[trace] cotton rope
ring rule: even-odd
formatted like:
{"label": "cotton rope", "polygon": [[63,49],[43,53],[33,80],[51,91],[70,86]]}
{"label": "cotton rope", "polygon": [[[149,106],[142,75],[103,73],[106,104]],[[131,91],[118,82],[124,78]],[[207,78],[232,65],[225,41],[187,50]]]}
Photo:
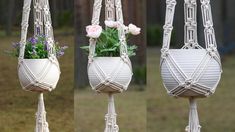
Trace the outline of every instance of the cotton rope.
{"label": "cotton rope", "polygon": [[[172,77],[178,85],[178,86],[172,89],[171,90],[167,89],[169,94],[176,97],[180,97],[181,95],[189,90],[199,95],[205,96],[209,96],[215,92],[216,85],[212,88],[199,83],[199,81],[205,73],[205,71],[209,66],[210,62],[214,60],[219,64],[222,72],[222,68],[219,55],[217,50],[217,46],[215,36],[213,25],[211,9],[210,0],[200,0],[203,19],[204,32],[205,38],[206,52],[202,58],[199,64],[195,69],[190,75],[186,74],[184,70],[178,64],[174,57],[177,51],[173,51],[170,49],[170,41],[172,33],[173,27],[173,22],[176,3],[176,0],[166,0],[166,15],[164,28],[164,32],[163,45],[161,51],[162,52],[160,65],[162,66],[165,65]],[[194,49],[204,49],[198,44],[197,35],[197,0],[184,0],[185,17],[184,36],[184,45],[181,50]],[[194,97],[189,97],[190,99],[189,125],[185,128],[187,132],[200,132],[200,128],[197,110],[196,102]],[[217,85],[219,83],[219,77]]]}
{"label": "cotton rope", "polygon": [[[121,4],[121,0],[106,0],[105,3],[105,16],[106,20],[110,20],[114,21],[116,15],[116,19],[120,24],[122,26],[119,26],[118,31],[119,38],[120,42],[120,53],[122,60],[123,61],[119,63],[122,64],[126,64],[128,65],[130,70],[132,70],[131,63],[128,57],[127,52],[126,40],[124,27],[123,20],[122,8]],[[123,84],[118,83],[115,81],[115,77],[117,77],[119,72],[123,69],[123,65],[120,65],[113,69],[114,71],[110,74],[109,75],[105,73],[99,65],[100,64],[96,63],[96,75],[100,81],[100,84],[93,86],[97,92],[102,92],[103,89],[108,86],[115,91],[115,90],[121,92],[124,90],[122,89],[128,86],[123,86]],[[102,0],[95,0],[94,3],[92,21],[92,25],[99,25],[101,11],[102,5]],[[93,38],[90,38],[90,48],[89,57],[89,61],[88,68],[93,62],[94,64],[95,48],[97,40]]]}
{"label": "cotton rope", "polygon": [[[41,92],[50,91],[54,89],[57,83],[57,81],[53,83],[47,83],[45,80],[47,76],[52,69],[58,69],[59,75],[60,71],[59,68],[59,64],[57,60],[55,52],[54,41],[53,30],[51,22],[51,18],[48,0],[33,0],[34,21],[34,36],[41,35],[45,35],[48,46],[50,50],[48,54],[48,59],[47,59],[38,65],[41,65],[41,70],[37,69],[39,74],[35,74],[35,69],[32,69],[32,67],[29,62],[33,60],[34,59],[24,59],[25,48],[27,40],[27,35],[29,23],[29,17],[31,8],[30,8],[32,1],[32,0],[24,0],[24,2],[22,20],[21,27],[22,25],[21,32],[20,50],[19,61],[19,76],[23,76],[28,80],[29,80],[28,84],[24,85],[23,88],[24,90],[31,91]],[[46,113],[43,98],[43,93],[40,93],[38,105],[38,110],[36,116],[36,125],[35,132],[49,132],[48,124],[46,120]],[[43,61],[39,59],[38,62],[39,62]]]}
{"label": "cotton rope", "polygon": [[[121,0],[105,0],[105,19],[109,21],[114,21],[116,20],[120,25],[118,28],[118,35],[120,42],[120,59],[115,62],[119,63],[115,65],[113,63],[112,67],[112,71],[109,73],[106,72],[100,63],[100,62],[96,60],[95,53],[95,47],[98,39],[90,38],[89,53],[88,60],[89,58],[88,66],[88,70],[92,65],[93,69],[92,69],[95,73],[94,77],[95,76],[100,83],[95,86],[92,86],[94,90],[101,93],[103,92],[107,92],[109,95],[109,99],[108,112],[105,117],[106,123],[106,125],[105,132],[118,132],[119,130],[118,126],[116,122],[116,117],[117,115],[115,111],[113,94],[117,92],[121,92],[127,89],[129,83],[126,85],[122,84],[119,82],[117,82],[117,79],[120,75],[123,70],[127,65],[129,71],[132,71],[131,61],[129,59],[127,52],[126,35],[124,27],[124,22],[123,18],[122,5]],[[92,25],[99,25],[100,23],[100,17],[102,5],[102,0],[94,0],[93,12],[92,21],[91,20]],[[105,90],[108,86],[110,91],[106,91]],[[128,79],[131,80],[131,78]]]}

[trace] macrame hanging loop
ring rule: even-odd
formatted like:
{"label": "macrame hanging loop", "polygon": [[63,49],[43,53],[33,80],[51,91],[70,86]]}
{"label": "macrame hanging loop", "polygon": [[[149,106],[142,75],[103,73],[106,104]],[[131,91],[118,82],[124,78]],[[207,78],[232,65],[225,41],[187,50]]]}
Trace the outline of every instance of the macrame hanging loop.
{"label": "macrame hanging loop", "polygon": [[24,56],[25,52],[25,48],[27,41],[27,37],[29,22],[29,18],[31,7],[32,0],[24,0],[23,14],[22,16],[21,31],[20,52],[18,60],[19,60],[18,69],[18,74],[21,85],[25,91],[29,91],[38,92],[40,93],[39,98],[38,106],[38,110],[36,114],[36,123],[35,132],[49,132],[49,126],[46,120],[46,113],[45,109],[43,96],[43,92],[51,91],[55,89],[60,76],[60,69],[58,61],[56,57],[56,54],[54,42],[53,30],[51,22],[51,17],[49,8],[49,4],[48,0],[33,0],[34,22],[34,36],[36,37],[39,35],[45,35],[45,36],[49,51],[48,54],[48,58],[44,59],[25,59]]}
{"label": "macrame hanging loop", "polygon": [[175,0],[166,0],[167,5],[166,12],[166,18],[164,28],[164,34],[161,61],[161,72],[164,84],[169,94],[178,97],[206,97],[214,93],[221,76],[222,69],[219,55],[217,49],[213,25],[211,11],[209,0],[201,0],[201,6],[203,17],[203,21],[205,37],[205,41],[206,49],[202,48],[198,43],[197,36],[197,16],[196,12],[197,6],[196,0],[185,0],[184,9],[185,7],[184,46],[180,49],[170,49],[170,41],[173,28],[173,21],[176,2]]}
{"label": "macrame hanging loop", "polygon": [[[105,0],[105,19],[109,21],[115,21],[115,20],[119,23],[118,30],[118,34],[120,42],[120,57],[95,57],[95,50],[97,39],[91,38],[90,39],[89,61],[88,68],[88,74],[89,80],[93,90],[94,90],[100,93],[119,93],[127,89],[132,77],[132,69],[131,62],[129,59],[127,52],[126,35],[124,25],[123,17],[121,0]],[[100,17],[102,5],[102,0],[95,0],[93,10],[92,25],[99,25],[100,21]]]}
{"label": "macrame hanging loop", "polygon": [[27,37],[29,22],[30,7],[32,2],[32,0],[24,0],[24,5],[23,10],[22,21],[21,26],[22,24],[21,32],[20,51],[19,60],[18,73],[21,85],[22,86],[24,90],[28,91],[41,92],[51,91],[55,88],[60,76],[60,69],[58,61],[56,57],[54,41],[53,30],[51,22],[51,17],[50,13],[48,0],[33,0],[34,22],[34,36],[43,35],[45,35],[46,41],[48,45],[49,50],[48,54],[48,58],[44,59],[24,59],[25,49],[26,44],[27,40]]}
{"label": "macrame hanging loop", "polygon": [[[121,0],[105,0],[105,19],[108,21],[116,21],[120,24],[117,29],[118,31],[118,36],[120,44],[120,57],[95,57],[95,51],[97,39],[91,38],[90,39],[89,52],[88,73],[89,81],[92,89],[99,93],[106,93],[109,95],[108,112],[105,117],[106,124],[104,132],[118,132],[119,128],[116,122],[117,115],[115,111],[114,100],[113,94],[118,93],[125,91],[130,83],[132,76],[132,67],[131,62],[128,56],[127,51],[126,36],[124,23],[122,9],[122,5]],[[94,0],[93,14],[92,21],[92,25],[100,25],[100,17],[102,5],[102,0]]]}
{"label": "macrame hanging loop", "polygon": [[214,93],[219,82],[221,77],[222,69],[220,58],[217,48],[216,40],[213,25],[212,15],[211,11],[210,0],[200,0],[203,20],[205,43],[205,49],[198,44],[197,31],[197,0],[184,0],[184,16],[185,20],[184,31],[184,46],[180,49],[170,49],[170,43],[173,26],[174,13],[175,13],[176,0],[166,0],[166,15],[165,20],[163,42],[160,67],[161,67],[161,73],[164,85],[167,91],[171,96],[180,97],[186,97],[190,99],[189,125],[185,128],[187,132],[200,132],[199,118],[198,117],[196,102],[196,98],[203,97],[207,97]]}

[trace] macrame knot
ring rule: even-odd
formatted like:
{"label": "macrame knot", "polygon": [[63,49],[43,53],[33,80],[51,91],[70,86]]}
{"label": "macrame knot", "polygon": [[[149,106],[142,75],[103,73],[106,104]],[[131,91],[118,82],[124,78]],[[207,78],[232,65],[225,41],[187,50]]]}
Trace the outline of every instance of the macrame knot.
{"label": "macrame knot", "polygon": [[89,65],[94,61],[93,58],[95,56],[90,55],[88,58],[88,63]]}
{"label": "macrame knot", "polygon": [[186,89],[191,89],[191,88],[193,84],[194,83],[192,79],[187,79],[184,84],[181,85]]}
{"label": "macrame knot", "polygon": [[210,46],[207,50],[210,56],[214,57],[215,55],[216,57],[217,48],[213,46]]}
{"label": "macrame knot", "polygon": [[169,54],[168,50],[169,51],[167,48],[162,48],[161,51],[161,55],[162,59],[166,59]]}
{"label": "macrame knot", "polygon": [[164,25],[163,28],[166,32],[166,33],[170,33],[173,29],[173,26],[169,25]]}
{"label": "macrame knot", "polygon": [[128,63],[128,55],[125,53],[124,52],[121,56],[122,60],[126,63]]}
{"label": "macrame knot", "polygon": [[171,6],[175,6],[177,4],[176,0],[166,0],[166,3],[170,5]]}
{"label": "macrame knot", "polygon": [[110,77],[109,77],[105,79],[104,84],[104,85],[109,86],[111,82],[110,78],[111,79]]}

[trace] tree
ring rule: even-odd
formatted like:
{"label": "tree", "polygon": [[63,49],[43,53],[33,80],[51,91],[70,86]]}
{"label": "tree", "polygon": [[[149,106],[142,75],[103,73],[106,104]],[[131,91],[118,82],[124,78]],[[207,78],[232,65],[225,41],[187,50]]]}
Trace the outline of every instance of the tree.
{"label": "tree", "polygon": [[79,48],[84,45],[88,45],[88,40],[85,36],[86,33],[85,28],[86,26],[90,24],[91,16],[90,0],[75,0],[75,9],[75,32],[75,73],[75,88],[81,88],[87,85],[88,84],[87,69],[87,55]]}
{"label": "tree", "polygon": [[5,18],[6,20],[6,24],[5,22],[6,26],[5,27],[6,35],[9,36],[10,36],[12,32],[11,28],[12,30],[12,26],[13,24],[12,19],[14,11],[15,4],[15,0],[9,0],[7,1],[8,5],[7,12],[8,12]]}

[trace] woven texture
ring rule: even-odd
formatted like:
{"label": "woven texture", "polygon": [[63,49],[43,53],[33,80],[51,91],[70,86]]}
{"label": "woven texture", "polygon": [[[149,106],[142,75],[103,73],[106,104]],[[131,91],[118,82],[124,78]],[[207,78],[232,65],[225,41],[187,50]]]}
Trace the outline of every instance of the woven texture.
{"label": "woven texture", "polygon": [[[129,59],[127,52],[126,35],[124,27],[125,27],[123,19],[122,5],[121,0],[105,0],[105,20],[113,21],[117,21],[121,25],[117,28],[118,32],[118,35],[120,43],[120,57],[95,57],[95,51],[97,39],[91,38],[90,39],[89,51],[88,74],[90,84],[93,90],[100,93],[105,93],[109,94],[109,99],[108,112],[105,117],[106,124],[104,132],[118,132],[119,128],[116,122],[116,117],[117,115],[115,111],[113,94],[123,92],[121,91],[127,90],[128,86],[131,81],[132,75],[132,69],[131,62]],[[103,0],[94,0],[93,12],[92,21],[92,25],[100,25],[100,19],[102,4]]]}
{"label": "woven texture", "polygon": [[59,64],[56,60],[42,59],[36,59],[38,60],[32,59],[24,59],[19,66],[18,71],[18,73],[21,85],[22,86],[24,90],[38,92],[42,92],[51,91],[56,88],[57,83],[59,79],[60,73],[59,68]]}
{"label": "woven texture", "polygon": [[[127,49],[126,40],[123,21],[123,16],[122,9],[121,0],[105,0],[105,19],[108,20],[118,21],[119,22],[121,26],[118,27],[118,32],[120,43],[120,57],[94,57],[95,55],[96,42],[97,40],[93,38],[90,38],[89,60],[88,67],[88,75],[89,79],[92,89],[100,93],[119,93],[127,89],[132,77],[132,70],[131,63],[127,54]],[[99,25],[100,21],[100,16],[102,5],[102,0],[95,0],[93,10],[92,25]]]}
{"label": "woven texture", "polygon": [[176,49],[172,50],[169,50],[167,57],[162,63],[161,73],[163,80],[165,86],[169,92],[170,95],[184,97],[192,97],[190,96],[199,97],[205,97],[210,95],[215,92],[215,88],[216,88],[221,76],[221,72],[220,65],[217,61],[210,56],[205,49]]}
{"label": "woven texture", "polygon": [[207,97],[215,92],[217,86],[221,78],[222,68],[219,54],[217,50],[217,47],[211,11],[210,0],[200,0],[201,4],[201,8],[203,20],[205,43],[205,49],[198,44],[197,35],[197,0],[184,0],[184,24],[185,22],[184,31],[184,46],[180,49],[170,49],[170,43],[173,27],[173,22],[176,4],[176,0],[166,0],[166,13],[164,29],[163,44],[161,51],[162,52],[160,65],[161,69],[161,74],[163,81],[165,87],[169,95],[177,97],[185,97],[189,98],[190,102],[189,120],[189,124],[186,128],[186,132],[200,132],[201,127],[199,123],[198,112],[197,114],[196,98],[201,97]]}
{"label": "woven texture", "polygon": [[130,60],[128,58],[125,62],[121,57],[96,57],[95,59],[94,57],[94,62],[90,64],[89,68],[88,69],[88,74],[90,82],[90,84],[95,91],[105,93],[118,93],[124,91],[122,90],[127,90],[127,89],[132,77],[132,72]]}
{"label": "woven texture", "polygon": [[27,35],[29,23],[29,18],[31,2],[33,0],[24,0],[24,3],[22,19],[21,41],[20,42],[21,46],[20,50],[19,63],[18,69],[19,77],[20,82],[24,90],[36,92],[40,92],[51,91],[55,88],[58,81],[59,80],[60,70],[59,64],[57,59],[55,55],[53,30],[51,23],[51,17],[49,9],[49,5],[48,0],[35,0],[33,1],[34,20],[34,35],[40,35],[44,34],[46,38],[47,43],[50,49],[48,59],[24,59],[25,45],[26,45]]}
{"label": "woven texture", "polygon": [[32,0],[24,0],[23,14],[22,15],[21,31],[20,52],[18,60],[18,74],[21,85],[25,91],[29,91],[36,92],[40,92],[39,100],[38,105],[38,110],[36,114],[36,123],[35,132],[49,132],[49,126],[46,120],[46,114],[43,97],[43,92],[51,91],[56,88],[60,75],[60,69],[59,64],[57,59],[54,45],[54,41],[53,30],[51,22],[51,17],[49,8],[49,4],[48,0],[33,0],[34,32],[34,36],[41,35],[45,35],[46,41],[48,45],[49,50],[48,54],[48,58],[44,59],[24,59],[25,48],[26,44],[28,30],[29,22],[29,18],[31,7]]}

